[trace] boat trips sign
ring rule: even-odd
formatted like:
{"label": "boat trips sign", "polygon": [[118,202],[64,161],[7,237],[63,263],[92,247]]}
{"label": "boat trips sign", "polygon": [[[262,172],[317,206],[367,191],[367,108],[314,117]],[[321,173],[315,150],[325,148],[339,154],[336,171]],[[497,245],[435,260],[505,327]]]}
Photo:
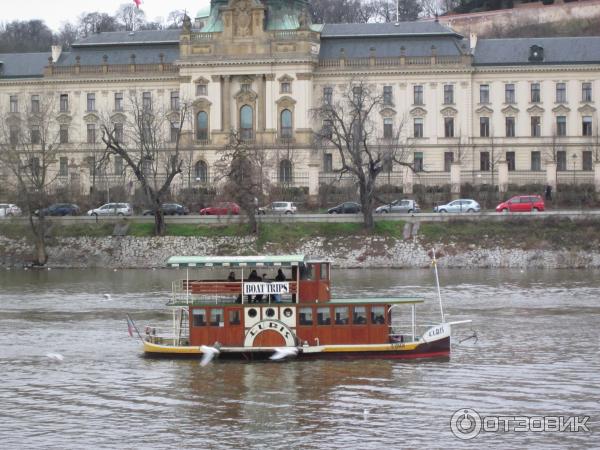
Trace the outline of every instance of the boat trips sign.
{"label": "boat trips sign", "polygon": [[270,294],[288,294],[290,291],[288,282],[273,282],[269,283],[261,282],[253,282],[249,283],[243,283],[243,295],[252,295],[261,294],[265,295]]}

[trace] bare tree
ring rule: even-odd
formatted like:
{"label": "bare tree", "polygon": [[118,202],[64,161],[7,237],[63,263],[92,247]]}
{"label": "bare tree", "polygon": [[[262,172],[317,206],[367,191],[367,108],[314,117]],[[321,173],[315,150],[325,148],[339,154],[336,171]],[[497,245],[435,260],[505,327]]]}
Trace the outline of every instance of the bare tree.
{"label": "bare tree", "polygon": [[136,94],[129,98],[130,105],[127,123],[123,124],[124,134],[120,135],[122,129],[106,121],[102,126],[102,139],[106,147],[104,157],[108,158],[112,155],[121,157],[126,165],[133,173],[140,185],[155,218],[154,234],[163,235],[166,229],[161,203],[169,191],[174,178],[182,172],[183,161],[181,147],[186,144],[187,138],[184,134],[184,126],[188,118],[189,108],[186,103],[181,103],[177,111],[169,111],[154,104],[148,97],[142,99]]}
{"label": "bare tree", "polygon": [[125,31],[134,31],[140,29],[145,23],[145,12],[141,9],[137,7],[134,3],[125,3],[121,4],[114,17],[125,27]]}
{"label": "bare tree", "polygon": [[45,237],[46,223],[43,209],[47,206],[49,190],[58,175],[58,171],[51,169],[57,163],[57,155],[61,149],[60,128],[56,120],[57,113],[56,99],[48,95],[39,95],[33,109],[27,108],[21,113],[14,111],[0,113],[0,162],[10,171],[10,177],[25,204],[34,241],[35,249],[33,259],[33,265],[44,265],[48,258]]}
{"label": "bare tree", "polygon": [[337,171],[342,175],[348,173],[354,177],[357,183],[365,228],[370,229],[374,226],[373,216],[376,180],[388,165],[394,163],[414,171],[414,164],[408,161],[406,138],[403,136],[404,120],[397,124],[395,132],[387,135],[378,131],[377,126],[380,122],[379,113],[384,105],[383,96],[362,80],[351,80],[342,90],[336,101],[325,99],[321,106],[312,111],[315,119],[324,125],[316,134],[316,141],[336,150],[341,160],[341,168]]}

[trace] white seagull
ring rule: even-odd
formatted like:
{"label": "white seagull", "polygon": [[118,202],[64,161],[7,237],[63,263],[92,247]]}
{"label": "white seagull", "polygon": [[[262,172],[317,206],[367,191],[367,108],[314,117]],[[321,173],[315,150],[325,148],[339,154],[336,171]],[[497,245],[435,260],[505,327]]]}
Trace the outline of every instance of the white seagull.
{"label": "white seagull", "polygon": [[298,354],[298,348],[294,347],[283,347],[281,348],[275,348],[274,350],[274,354],[269,358],[272,360],[279,360],[284,359],[288,357],[295,356]]}
{"label": "white seagull", "polygon": [[58,353],[48,353],[47,352],[46,357],[52,361],[57,363],[61,363],[64,359],[63,355],[62,355]]}
{"label": "white seagull", "polygon": [[215,356],[216,355],[220,353],[220,351],[216,348],[203,345],[199,347],[202,352],[202,358],[200,364],[203,367],[210,363]]}
{"label": "white seagull", "polygon": [[106,300],[112,300],[112,298],[110,294],[106,293],[104,294],[103,295]]}

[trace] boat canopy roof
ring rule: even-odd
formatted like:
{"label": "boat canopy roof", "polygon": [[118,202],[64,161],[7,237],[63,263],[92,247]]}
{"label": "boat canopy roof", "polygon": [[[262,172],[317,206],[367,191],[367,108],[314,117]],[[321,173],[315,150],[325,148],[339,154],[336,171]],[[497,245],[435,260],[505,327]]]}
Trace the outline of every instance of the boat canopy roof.
{"label": "boat canopy roof", "polygon": [[177,268],[178,267],[221,267],[272,266],[297,266],[305,262],[305,255],[286,255],[270,256],[265,256],[172,256],[167,261],[167,267]]}
{"label": "boat canopy roof", "polygon": [[408,296],[404,297],[382,297],[360,298],[339,298],[331,299],[328,303],[335,304],[414,304],[423,303],[425,299],[418,297],[411,297]]}

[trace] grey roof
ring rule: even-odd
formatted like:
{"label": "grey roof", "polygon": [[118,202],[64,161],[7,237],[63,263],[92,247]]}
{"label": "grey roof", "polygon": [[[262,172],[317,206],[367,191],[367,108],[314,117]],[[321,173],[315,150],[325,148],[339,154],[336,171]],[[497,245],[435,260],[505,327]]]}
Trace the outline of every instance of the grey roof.
{"label": "grey roof", "polygon": [[[554,38],[517,38],[495,39],[478,39],[474,53],[474,65],[521,65],[558,64],[589,63],[600,63],[600,37],[558,37]],[[534,45],[544,48],[544,60],[539,62],[529,62],[530,47]]]}
{"label": "grey roof", "polygon": [[321,38],[349,38],[371,36],[388,36],[425,35],[429,36],[436,35],[452,35],[459,36],[456,32],[438,22],[432,21],[417,21],[415,22],[383,23],[338,24],[325,24],[321,33]]}
{"label": "grey roof", "polygon": [[149,47],[130,45],[129,46],[109,47],[111,46],[97,47],[81,47],[75,48],[70,52],[62,54],[57,63],[58,66],[67,65],[75,65],[77,61],[75,57],[80,56],[80,65],[98,65],[102,64],[104,54],[108,57],[107,64],[129,64],[131,55],[136,54],[135,63],[140,64],[160,63],[160,53],[162,53],[164,63],[171,63],[179,58],[179,49],[178,45],[156,45]]}
{"label": "grey roof", "polygon": [[91,35],[86,38],[79,40],[72,44],[72,47],[107,46],[128,44],[149,45],[160,43],[178,43],[181,30],[177,29],[171,29],[167,30],[149,30],[130,32],[123,31],[113,32],[104,32]]}
{"label": "grey roof", "polygon": [[[461,46],[463,41],[453,37],[447,36],[441,36],[437,37],[361,37],[342,39],[323,39],[321,42],[319,58],[339,58],[343,47],[346,57],[353,58],[366,57],[370,55],[370,49],[375,48],[375,57],[398,57],[401,53],[401,47],[404,47],[405,56],[426,56],[431,55],[432,51],[431,47],[435,46],[438,55],[451,55],[456,56],[461,54]],[[467,51],[466,47],[463,52]]]}
{"label": "grey roof", "polygon": [[21,77],[42,77],[44,68],[48,63],[48,59],[51,55],[50,52],[44,52],[40,53],[26,53],[0,54],[0,78]]}

